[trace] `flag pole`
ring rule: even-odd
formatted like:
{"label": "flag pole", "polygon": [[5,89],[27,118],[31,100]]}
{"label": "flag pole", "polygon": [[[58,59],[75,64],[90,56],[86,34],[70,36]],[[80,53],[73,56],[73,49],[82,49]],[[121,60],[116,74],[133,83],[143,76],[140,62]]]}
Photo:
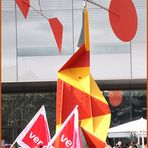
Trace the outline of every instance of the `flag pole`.
{"label": "flag pole", "polygon": [[16,142],[16,140],[11,144],[10,148],[12,148]]}

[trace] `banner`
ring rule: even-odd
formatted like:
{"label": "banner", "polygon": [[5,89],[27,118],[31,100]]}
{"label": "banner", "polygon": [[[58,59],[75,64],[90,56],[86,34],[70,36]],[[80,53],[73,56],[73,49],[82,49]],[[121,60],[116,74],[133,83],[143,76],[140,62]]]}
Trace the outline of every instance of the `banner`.
{"label": "banner", "polygon": [[25,128],[19,135],[11,146],[10,148],[14,146],[13,145],[17,142],[22,148],[30,148],[39,147],[46,148],[48,143],[49,143],[50,139],[50,135],[47,119],[45,109],[43,105],[38,112],[36,114]]}
{"label": "banner", "polygon": [[79,124],[78,119],[78,111],[77,107],[78,107],[77,105],[74,109],[62,125],[58,132],[55,135],[51,140],[49,144],[48,145],[49,148],[80,148],[82,147],[80,137],[79,125],[77,124]]}

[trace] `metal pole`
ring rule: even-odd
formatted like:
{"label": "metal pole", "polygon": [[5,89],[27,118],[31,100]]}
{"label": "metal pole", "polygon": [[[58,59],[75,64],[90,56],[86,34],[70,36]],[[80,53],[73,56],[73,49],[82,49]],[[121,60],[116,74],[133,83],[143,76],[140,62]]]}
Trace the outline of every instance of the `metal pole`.
{"label": "metal pole", "polygon": [[86,7],[87,5],[87,0],[83,0],[83,6]]}
{"label": "metal pole", "polygon": [[144,132],[142,130],[142,148],[144,148]]}
{"label": "metal pole", "polygon": [[140,133],[138,131],[137,135],[138,141],[139,146],[140,144],[140,134],[139,136]]}
{"label": "metal pole", "polygon": [[86,0],[89,2],[107,11],[110,13],[111,13],[116,16],[119,17],[121,17],[119,15],[112,11],[99,4],[92,0]]}
{"label": "metal pole", "polygon": [[47,20],[49,19],[41,12],[43,11],[38,10],[23,0],[24,3],[29,6],[39,14]]}

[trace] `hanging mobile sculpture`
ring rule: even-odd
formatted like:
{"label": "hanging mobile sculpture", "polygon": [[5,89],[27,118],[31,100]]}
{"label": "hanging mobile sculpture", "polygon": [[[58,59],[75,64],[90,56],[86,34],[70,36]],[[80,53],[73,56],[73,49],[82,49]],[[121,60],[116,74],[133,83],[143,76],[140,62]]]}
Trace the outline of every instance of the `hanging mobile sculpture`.
{"label": "hanging mobile sculpture", "polygon": [[47,20],[48,20],[48,21],[50,25],[56,41],[58,47],[59,53],[61,53],[62,47],[63,30],[63,26],[59,19],[56,17],[48,19],[41,11],[39,11],[32,6],[30,4],[30,0],[16,0],[16,4],[17,4],[20,10],[25,18],[26,20],[29,10],[30,7],[33,9],[43,17]]}
{"label": "hanging mobile sculpture", "polygon": [[[81,33],[80,38],[78,44],[79,49],[64,65],[58,72],[57,90],[56,107],[56,121],[57,131],[62,124],[76,105],[79,105],[79,119],[81,128],[87,143],[90,148],[104,148],[108,130],[110,123],[111,115],[110,110],[108,104],[96,83],[90,73],[90,53],[89,32],[89,28],[88,13],[86,5],[86,0],[85,1],[85,5],[83,11],[83,24]],[[131,41],[134,37],[136,33],[137,29],[137,16],[135,8],[131,0],[111,0],[110,4],[109,9],[107,9],[92,0],[88,0],[89,2],[94,4],[108,11],[109,13],[109,18],[111,26],[114,32],[119,39],[125,42]],[[56,40],[59,51],[61,53],[62,45],[63,27],[58,18],[54,18],[48,19],[41,13],[41,15],[45,17],[49,22]],[[27,17],[30,5],[30,0],[16,0],[17,5],[23,14],[26,19]]]}
{"label": "hanging mobile sculpture", "polygon": [[[87,0],[87,1],[100,7],[103,9],[107,10],[109,13],[109,18],[112,29],[116,36],[121,40],[125,42],[131,41],[134,37],[137,31],[137,15],[135,7],[132,1],[133,0],[111,0],[110,4],[109,9],[108,9],[104,7],[99,4],[98,3],[99,0],[98,1],[94,0]],[[57,17],[49,19],[41,12],[40,12],[30,5],[30,0],[16,0],[16,3],[21,11],[25,18],[27,18],[27,17],[29,10],[30,7],[40,14],[46,19],[47,19],[50,25],[56,41],[58,47],[59,53],[61,53],[62,47],[63,29],[62,23],[61,23]]]}
{"label": "hanging mobile sculpture", "polygon": [[[83,11],[83,24],[79,41],[77,47],[79,48],[75,54],[66,62],[58,72],[57,90],[56,107],[56,126],[58,130],[62,124],[76,105],[80,106],[79,107],[79,116],[80,126],[88,146],[88,147],[93,148],[104,148],[106,144],[106,140],[108,129],[110,124],[111,114],[108,104],[96,83],[90,73],[90,53],[89,32],[89,28],[88,13],[86,5],[86,0],[85,5]],[[127,14],[123,14],[122,9],[119,15],[113,8],[116,4],[121,7],[122,6],[114,1],[116,0],[112,0],[110,8],[109,7],[110,20],[113,30],[119,39],[124,40],[122,41],[127,41],[131,40],[134,36],[137,28],[135,23],[136,23],[136,17],[133,18],[134,22],[133,21],[134,28],[129,34],[124,36],[123,31],[124,27],[131,26],[131,22],[125,26],[126,20],[129,19],[124,18]],[[116,29],[116,24],[120,24],[122,22],[124,23],[121,29]],[[135,16],[135,12],[132,6],[129,10],[133,12],[133,16]],[[123,2],[124,5],[128,2]],[[122,17],[120,17],[121,13]]]}

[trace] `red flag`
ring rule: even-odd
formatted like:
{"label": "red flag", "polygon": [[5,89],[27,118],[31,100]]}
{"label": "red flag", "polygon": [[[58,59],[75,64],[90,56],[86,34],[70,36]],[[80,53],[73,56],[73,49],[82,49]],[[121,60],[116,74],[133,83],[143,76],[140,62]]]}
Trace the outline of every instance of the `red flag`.
{"label": "red flag", "polygon": [[51,140],[49,144],[48,145],[49,148],[60,148],[58,147],[63,148],[82,148],[82,146],[80,138],[80,134],[78,122],[78,112],[77,105],[74,109],[62,125],[60,129]]}
{"label": "red flag", "polygon": [[41,147],[46,147],[50,140],[50,135],[47,119],[44,106],[41,107],[41,108],[36,114],[26,127],[20,134],[16,139],[12,145],[11,146],[11,147],[17,142],[21,147],[26,148],[33,148],[39,146],[37,147],[43,146]]}
{"label": "red flag", "polygon": [[62,46],[62,42],[63,30],[63,26],[57,17],[53,18],[52,18],[48,20],[54,35],[58,48],[60,53],[61,53]]}
{"label": "red flag", "polygon": [[30,0],[16,0],[16,4],[17,4],[20,10],[24,16],[26,19],[27,17],[30,5]]}

